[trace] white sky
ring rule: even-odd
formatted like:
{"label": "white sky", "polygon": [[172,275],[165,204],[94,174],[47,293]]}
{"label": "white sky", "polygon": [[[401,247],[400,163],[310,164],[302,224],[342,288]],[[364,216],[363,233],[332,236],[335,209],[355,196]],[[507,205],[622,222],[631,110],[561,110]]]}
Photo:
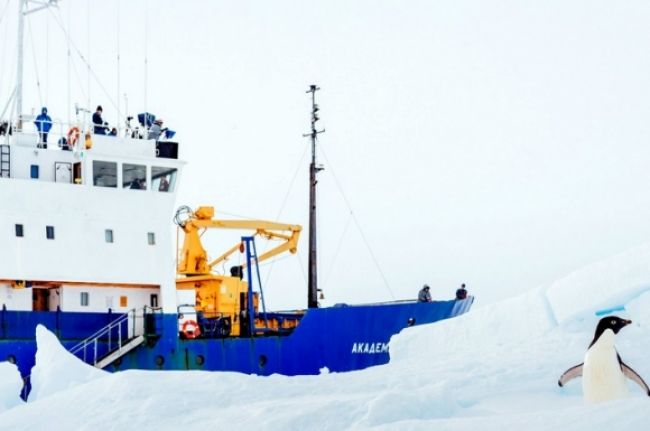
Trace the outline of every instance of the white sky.
{"label": "white sky", "polygon": [[[571,1],[522,2],[510,1],[243,1],[61,1],[60,14],[65,22],[70,14],[72,40],[86,57],[113,100],[117,101],[118,16],[121,66],[120,93],[128,93],[130,114],[144,110],[144,53],[148,58],[147,109],[161,116],[178,134],[182,158],[188,161],[177,204],[212,204],[220,211],[307,225],[307,158],[300,160],[308,143],[301,135],[308,131],[310,102],[305,92],[310,83],[318,83],[323,133],[320,142],[327,159],[319,181],[321,277],[328,303],[413,298],[424,281],[431,285],[435,297],[450,297],[459,283],[466,282],[481,304],[551,281],[579,266],[650,240],[649,146],[650,6],[647,2]],[[30,17],[32,38],[26,38],[25,110],[40,107],[33,64],[33,51],[38,59],[42,98],[54,117],[67,118],[66,44],[49,12]],[[270,305],[296,307],[305,305],[305,282],[296,259],[286,259],[276,264],[266,289]],[[0,110],[4,105],[15,75],[15,0],[0,23]],[[86,105],[88,76],[84,67],[75,56],[71,102]],[[386,288],[337,189],[338,180],[393,291]],[[95,81],[91,81],[89,106],[103,105],[106,119],[115,125],[117,109]],[[296,169],[301,169],[285,206],[281,207]],[[0,0],[0,15],[8,3]],[[306,261],[306,242],[300,258]]]}

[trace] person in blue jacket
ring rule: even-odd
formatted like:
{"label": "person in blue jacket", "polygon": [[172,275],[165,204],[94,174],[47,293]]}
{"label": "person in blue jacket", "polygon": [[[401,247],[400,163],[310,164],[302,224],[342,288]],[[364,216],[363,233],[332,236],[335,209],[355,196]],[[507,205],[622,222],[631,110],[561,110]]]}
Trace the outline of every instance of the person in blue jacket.
{"label": "person in blue jacket", "polygon": [[49,132],[52,126],[52,122],[51,117],[46,113],[48,112],[46,107],[42,107],[41,114],[37,116],[34,122],[39,133],[40,139],[39,143],[39,147],[47,148],[47,141]]}

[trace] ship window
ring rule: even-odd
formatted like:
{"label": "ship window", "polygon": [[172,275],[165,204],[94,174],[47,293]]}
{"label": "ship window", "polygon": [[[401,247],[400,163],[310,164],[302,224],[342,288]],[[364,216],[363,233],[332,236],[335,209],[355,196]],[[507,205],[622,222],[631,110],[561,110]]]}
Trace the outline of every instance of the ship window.
{"label": "ship window", "polygon": [[128,297],[126,296],[120,296],[120,307],[127,307],[128,305]]}
{"label": "ship window", "polygon": [[30,177],[33,179],[38,179],[39,177],[39,166],[37,165],[31,165],[30,168]]}
{"label": "ship window", "polygon": [[111,229],[106,229],[105,232],[105,241],[108,243],[113,243],[113,230]]}
{"label": "ship window", "polygon": [[154,308],[158,307],[158,294],[151,294],[150,297],[150,306]]}
{"label": "ship window", "polygon": [[80,300],[81,306],[88,306],[89,304],[89,293],[87,292],[81,292],[80,295]]}
{"label": "ship window", "polygon": [[93,185],[100,187],[110,187],[114,188],[117,187],[117,162],[110,162],[94,160],[93,163]]}
{"label": "ship window", "polygon": [[53,226],[46,226],[46,235],[47,239],[55,239],[54,228]]}
{"label": "ship window", "polygon": [[139,190],[147,190],[146,177],[146,165],[141,165],[129,164],[125,163],[123,166],[123,173],[122,182],[123,188]]}
{"label": "ship window", "polygon": [[177,171],[178,170],[174,168],[162,167],[158,167],[152,166],[152,189],[157,191],[164,192],[173,192],[174,188]]}
{"label": "ship window", "polygon": [[15,233],[16,237],[23,237],[24,235],[24,229],[22,224],[15,224]]}
{"label": "ship window", "polygon": [[153,232],[148,232],[147,237],[148,235],[148,244],[151,245],[155,245],[155,233]]}

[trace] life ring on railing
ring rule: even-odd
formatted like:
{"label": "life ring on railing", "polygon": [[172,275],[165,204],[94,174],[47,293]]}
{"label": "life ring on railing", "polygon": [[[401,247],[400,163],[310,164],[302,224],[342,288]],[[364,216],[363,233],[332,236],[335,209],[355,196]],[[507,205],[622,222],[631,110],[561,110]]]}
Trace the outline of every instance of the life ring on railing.
{"label": "life ring on railing", "polygon": [[197,322],[193,320],[188,320],[183,323],[181,332],[184,334],[185,338],[189,339],[193,339],[198,337],[201,333],[200,328]]}
{"label": "life ring on railing", "polygon": [[80,136],[80,131],[78,127],[75,126],[70,128],[67,135],[68,143],[69,147],[72,148],[77,142]]}

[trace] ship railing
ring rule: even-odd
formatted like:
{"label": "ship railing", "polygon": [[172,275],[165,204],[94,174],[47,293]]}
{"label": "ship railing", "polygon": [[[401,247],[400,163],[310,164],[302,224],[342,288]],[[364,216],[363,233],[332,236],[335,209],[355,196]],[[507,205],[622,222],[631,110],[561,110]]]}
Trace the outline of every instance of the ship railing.
{"label": "ship railing", "polygon": [[[53,119],[51,128],[47,135],[47,148],[51,149],[56,148],[61,148],[59,142],[61,138],[67,139],[73,134],[71,129],[76,129],[78,136],[77,143],[84,143],[84,136],[86,132],[93,133],[93,125],[87,121],[83,121],[69,122],[57,119]],[[40,134],[33,123],[35,116],[23,116],[23,129],[15,128],[11,131],[21,138],[16,141],[21,145],[39,147],[43,147]]]}
{"label": "ship railing", "polygon": [[85,362],[96,365],[103,356],[116,350],[121,350],[127,340],[137,337],[136,328],[137,310],[133,309],[116,319],[103,328],[99,330],[72,348],[69,352],[79,357]]}
{"label": "ship railing", "polygon": [[[52,122],[52,126],[47,135],[47,149],[69,149],[70,146],[64,148],[62,139],[69,140],[71,136],[78,134],[77,145],[83,145],[86,133],[96,135],[96,127],[100,127],[105,131],[101,135],[144,140],[148,139],[150,128],[141,125],[117,127],[110,126],[106,123],[102,126],[97,126],[87,118],[71,122],[54,118]],[[36,116],[32,115],[22,115],[22,127],[19,128],[17,124],[4,121],[0,121],[1,128],[0,133],[1,141],[10,142],[13,135],[21,138],[13,140],[20,145],[45,148],[41,139],[41,135],[34,123]],[[157,141],[170,141],[176,133],[165,129]]]}

